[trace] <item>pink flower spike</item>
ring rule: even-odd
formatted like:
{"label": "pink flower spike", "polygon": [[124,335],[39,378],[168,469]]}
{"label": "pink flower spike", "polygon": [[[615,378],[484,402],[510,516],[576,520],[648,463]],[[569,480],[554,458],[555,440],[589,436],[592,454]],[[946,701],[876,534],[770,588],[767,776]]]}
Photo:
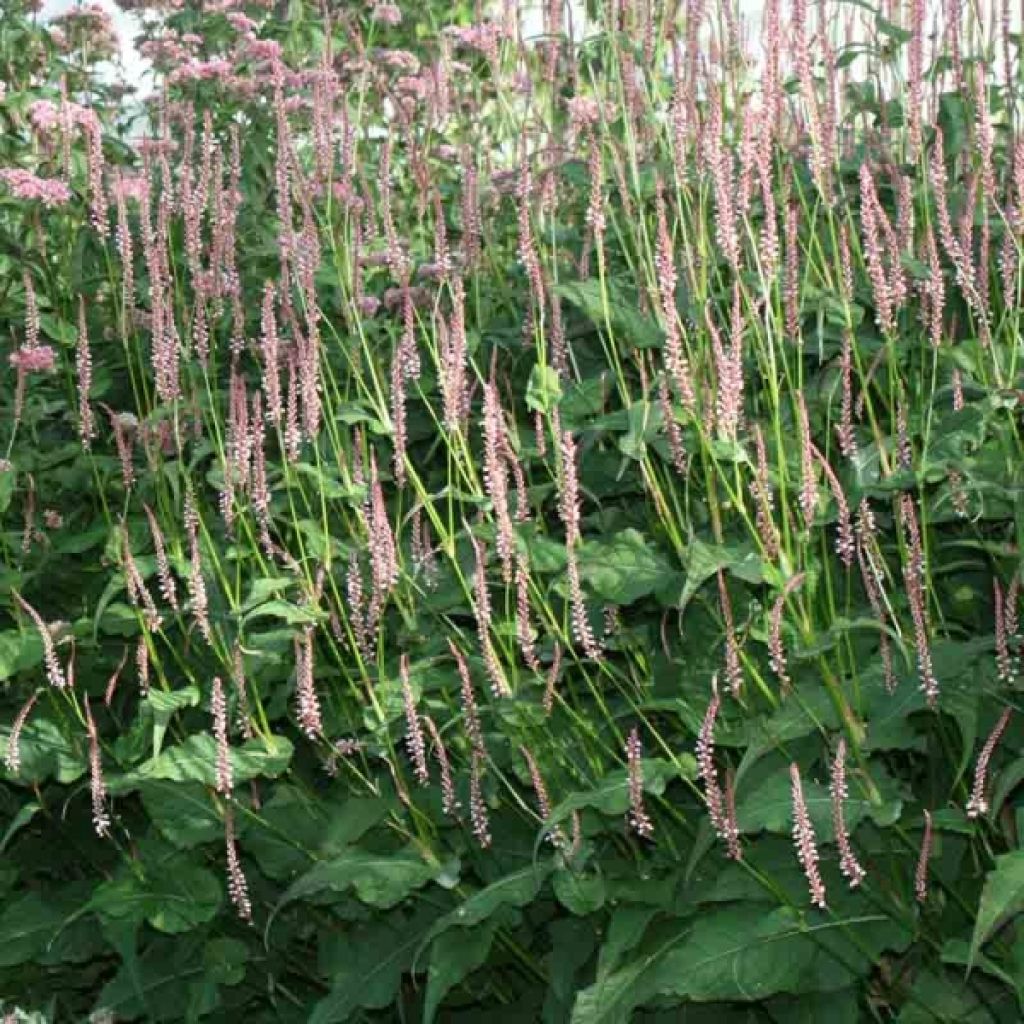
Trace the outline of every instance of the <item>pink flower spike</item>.
{"label": "pink flower spike", "polygon": [[798,765],[794,762],[790,766],[793,814],[793,838],[798,860],[804,870],[808,884],[811,903],[822,909],[826,908],[826,896],[825,887],[820,874],[816,835],[810,817],[805,799]]}

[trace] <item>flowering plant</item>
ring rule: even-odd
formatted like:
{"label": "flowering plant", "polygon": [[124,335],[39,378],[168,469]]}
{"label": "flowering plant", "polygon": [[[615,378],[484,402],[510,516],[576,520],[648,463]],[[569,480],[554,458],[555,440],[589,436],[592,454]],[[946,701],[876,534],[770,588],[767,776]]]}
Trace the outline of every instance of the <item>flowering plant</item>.
{"label": "flowering plant", "polygon": [[998,12],[948,10],[929,34],[922,5],[767,0],[754,55],[735,7],[615,0],[588,8],[451,5],[134,1],[156,87],[140,102],[104,83],[113,24],[88,4],[45,26],[23,2],[0,24],[0,337],[0,993],[11,1019],[37,1009],[55,1020],[536,1020],[591,1024],[636,1020],[1019,1020],[1022,1012],[1020,792],[1021,270],[1024,206],[1018,31]]}

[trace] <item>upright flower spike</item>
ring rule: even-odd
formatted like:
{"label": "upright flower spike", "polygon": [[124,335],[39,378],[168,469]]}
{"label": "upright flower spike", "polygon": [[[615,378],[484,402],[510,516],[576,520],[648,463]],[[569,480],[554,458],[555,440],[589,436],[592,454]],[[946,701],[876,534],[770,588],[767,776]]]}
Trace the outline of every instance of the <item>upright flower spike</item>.
{"label": "upright flower spike", "polygon": [[804,583],[805,573],[799,573],[789,579],[775,601],[770,614],[769,635],[768,645],[770,666],[779,680],[782,693],[787,693],[791,688],[792,683],[788,673],[788,667],[782,635],[782,622],[787,598]]}
{"label": "upright flower spike", "polygon": [[296,712],[300,727],[309,739],[313,740],[323,733],[319,700],[316,692],[314,678],[314,660],[313,627],[308,625],[294,641],[296,672]]}
{"label": "upright flower spike", "polygon": [[793,815],[793,839],[798,861],[803,869],[807,880],[811,903],[822,909],[826,908],[826,892],[819,868],[819,858],[816,836],[806,804],[798,765],[794,762],[790,766],[791,788]]}
{"label": "upright flower spike", "polygon": [[482,765],[485,757],[479,752],[474,750],[471,759],[470,786],[470,811],[472,831],[482,849],[486,849],[491,845],[492,841],[489,824],[489,818],[482,790]]}
{"label": "upright flower spike", "polygon": [[211,710],[217,749],[216,756],[216,789],[223,797],[230,798],[233,790],[233,772],[230,755],[230,748],[228,734],[228,718],[226,697],[220,677],[214,677],[212,685]]}
{"label": "upright flower spike", "polygon": [[170,567],[163,535],[155,515],[148,504],[143,505],[154,547],[159,585],[161,596],[176,613],[179,609],[175,582]]}
{"label": "upright flower spike", "polygon": [[646,839],[652,838],[654,832],[653,825],[644,805],[643,795],[642,744],[637,727],[633,727],[627,739],[626,747],[628,786],[630,803],[629,824],[638,835]]}
{"label": "upright flower spike", "polygon": [[988,803],[985,794],[990,760],[1004,733],[1012,716],[1012,708],[1008,706],[1004,709],[985,742],[977,760],[971,794],[966,807],[967,816],[973,819],[988,812]]}
{"label": "upright flower spike", "polygon": [[730,691],[734,697],[738,697],[742,688],[743,680],[743,674],[730,597],[727,588],[724,573],[718,569],[717,576],[720,604],[725,632],[725,672]]}
{"label": "upright flower spike", "polygon": [[924,830],[914,879],[915,897],[918,903],[924,904],[927,900],[928,884],[928,865],[931,854],[933,839],[933,823],[930,811],[924,810]]}
{"label": "upright flower spike", "polygon": [[716,676],[712,681],[712,696],[699,731],[696,746],[697,778],[703,780],[705,785],[705,799],[712,827],[717,835],[721,835],[725,816],[723,798],[714,761],[714,728],[721,705]]}
{"label": "upright flower spike", "polygon": [[62,689],[69,685],[57,656],[51,631],[36,610],[14,590],[13,595],[16,601],[29,617],[34,625],[42,643],[45,669],[50,685],[58,689]]}
{"label": "upright flower spike", "polygon": [[89,749],[90,787],[92,803],[92,815],[94,827],[98,836],[105,837],[109,834],[111,821],[107,807],[107,789],[103,778],[101,756],[98,733],[91,711],[88,695],[84,700]]}
{"label": "upright flower spike", "polygon": [[252,907],[246,878],[242,869],[236,843],[233,808],[230,804],[225,807],[224,825],[225,829],[226,863],[227,867],[229,895],[238,915],[243,921],[252,922]]}
{"label": "upright flower spike", "polygon": [[10,730],[4,762],[9,773],[16,776],[20,769],[21,762],[20,737],[30,713],[36,702],[38,694],[33,693],[17,714]]}
{"label": "upright flower spike", "polygon": [[849,882],[851,888],[857,887],[864,878],[866,873],[856,857],[851,845],[845,821],[844,804],[848,796],[845,765],[846,749],[845,738],[840,738],[831,768],[830,788],[833,828],[840,854],[840,869]]}
{"label": "upright flower spike", "polygon": [[460,805],[456,795],[454,781],[449,757],[439,730],[430,716],[424,716],[424,721],[430,734],[440,771],[442,800],[442,813],[457,818]]}
{"label": "upright flower spike", "polygon": [[[519,748],[526,762],[537,803],[537,813],[545,823],[551,816],[551,804],[547,789],[535,759],[529,749],[524,745]],[[555,847],[563,847],[565,843],[565,837],[560,828],[556,827],[546,833],[546,837]]]}
{"label": "upright flower spike", "polygon": [[406,745],[413,763],[414,773],[420,785],[427,785],[429,781],[429,770],[427,764],[424,737],[417,710],[415,697],[412,688],[409,669],[409,656],[403,652],[400,659],[400,673],[406,724]]}
{"label": "upright flower spike", "polygon": [[913,623],[920,689],[924,692],[928,705],[933,708],[938,704],[939,684],[934,672],[930,648],[927,606],[926,574],[922,541],[913,498],[905,492],[900,497],[899,507],[900,517],[907,537],[908,559],[903,571]]}

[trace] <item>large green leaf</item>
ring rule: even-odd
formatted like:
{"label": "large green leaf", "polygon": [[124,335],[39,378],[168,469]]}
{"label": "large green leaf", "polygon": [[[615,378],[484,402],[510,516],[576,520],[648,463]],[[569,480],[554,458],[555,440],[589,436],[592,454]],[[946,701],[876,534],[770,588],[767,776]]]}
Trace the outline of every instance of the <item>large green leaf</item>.
{"label": "large green leaf", "polygon": [[433,941],[430,958],[422,1024],[432,1024],[439,1006],[447,993],[471,973],[486,962],[497,930],[503,922],[501,914],[490,917],[472,928],[446,931]]}
{"label": "large green leaf", "polygon": [[632,1010],[659,995],[705,1002],[719,1000],[753,1002],[775,995],[838,991],[873,968],[875,956],[886,948],[904,948],[911,936],[891,923],[885,916],[863,914],[830,925],[812,924],[801,915],[785,907],[765,913],[763,906],[738,904],[702,913],[694,920],[669,921],[650,932],[631,960],[611,972],[599,975],[596,983],[580,993],[574,1008],[572,1024],[609,1024],[630,1021]]}
{"label": "large green leaf", "polygon": [[126,868],[117,878],[99,885],[88,907],[105,918],[145,921],[158,931],[173,934],[187,931],[214,918],[222,901],[223,883],[215,874],[181,855],[137,862],[132,868]]}
{"label": "large green leaf", "polygon": [[584,281],[572,281],[560,284],[555,289],[556,293],[577,307],[598,327],[604,329],[609,325],[628,347],[645,348],[661,347],[665,337],[656,322],[638,312],[635,300],[627,300],[613,282],[595,279],[589,279]]}
{"label": "large green leaf", "polygon": [[354,848],[346,850],[336,857],[320,862],[290,886],[282,898],[281,905],[326,891],[341,893],[353,888],[359,900],[371,906],[382,908],[392,907],[437,876],[440,870],[439,865],[427,863],[413,846],[390,854],[376,853]]}
{"label": "large green leaf", "polygon": [[50,941],[54,939],[63,923],[64,915],[54,906],[36,893],[26,893],[6,905],[0,914],[0,967],[27,964],[45,950]]}
{"label": "large green leaf", "polygon": [[[181,744],[167,748],[156,757],[144,762],[136,771],[109,778],[109,790],[114,793],[131,790],[140,782],[163,779],[177,782],[190,781],[212,786],[216,785],[216,741],[211,734],[201,733],[190,736]],[[288,767],[293,753],[293,744],[284,736],[272,736],[267,740],[253,739],[240,746],[232,745],[230,754],[235,784],[259,777],[277,777]]]}
{"label": "large green leaf", "polygon": [[148,815],[161,834],[174,845],[184,848],[223,839],[224,825],[220,814],[216,808],[208,788],[198,783],[160,779],[150,779],[137,785],[138,792]]}
{"label": "large green leaf", "polygon": [[668,588],[683,577],[673,568],[666,557],[638,531],[631,528],[617,533],[609,541],[590,541],[583,544],[579,552],[580,575],[598,597],[612,604],[627,605],[657,591]]}
{"label": "large green leaf", "polygon": [[1017,850],[997,857],[995,867],[987,874],[983,888],[971,940],[968,968],[973,962],[981,948],[997,929],[1001,927],[1024,909],[1024,850]]}
{"label": "large green leaf", "polygon": [[388,915],[381,915],[347,933],[332,933],[321,937],[320,970],[331,979],[331,992],[316,1004],[309,1019],[309,1024],[332,1024],[350,1019],[354,1011],[360,1008],[381,1009],[393,1003],[403,974],[412,965],[414,956],[435,919],[437,911],[426,905],[411,915],[401,908]]}
{"label": "large green leaf", "polygon": [[488,885],[466,898],[460,905],[437,921],[424,939],[423,946],[450,928],[470,928],[486,920],[503,907],[521,908],[535,899],[551,869],[550,864],[525,867]]}
{"label": "large green leaf", "polygon": [[681,612],[705,582],[722,569],[749,583],[761,583],[765,577],[764,566],[753,545],[746,543],[714,545],[695,538],[690,543],[684,558],[686,570],[685,583],[677,601],[677,606]]}

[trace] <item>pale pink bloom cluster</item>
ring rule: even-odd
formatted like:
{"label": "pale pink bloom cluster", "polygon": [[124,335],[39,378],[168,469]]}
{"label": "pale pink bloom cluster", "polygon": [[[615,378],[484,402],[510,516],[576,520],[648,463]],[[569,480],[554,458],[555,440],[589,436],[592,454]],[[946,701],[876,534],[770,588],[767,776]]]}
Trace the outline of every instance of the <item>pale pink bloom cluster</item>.
{"label": "pale pink bloom cluster", "polygon": [[65,101],[59,104],[43,99],[33,102],[28,109],[28,117],[36,133],[40,135],[47,135],[58,129],[69,130],[74,127],[79,127],[86,133],[99,132],[100,122],[95,110],[71,101]]}
{"label": "pale pink bloom cluster", "polygon": [[221,80],[229,78],[233,73],[233,68],[230,62],[222,58],[215,58],[208,60],[201,60],[193,58],[185,61],[172,71],[168,77],[168,83],[173,84],[179,84],[190,82]]}
{"label": "pale pink bloom cluster", "polygon": [[27,170],[20,168],[2,168],[0,172],[0,179],[16,198],[28,201],[39,201],[49,208],[64,205],[70,201],[72,194],[68,185],[59,180],[42,178]]}
{"label": "pale pink bloom cluster", "polygon": [[395,4],[385,3],[375,4],[371,12],[371,20],[375,23],[391,27],[399,25],[402,20],[402,13],[400,7]]}
{"label": "pale pink bloom cluster", "polygon": [[9,355],[9,364],[20,374],[50,372],[54,369],[56,361],[56,352],[50,345],[40,345],[32,346],[24,345]]}

